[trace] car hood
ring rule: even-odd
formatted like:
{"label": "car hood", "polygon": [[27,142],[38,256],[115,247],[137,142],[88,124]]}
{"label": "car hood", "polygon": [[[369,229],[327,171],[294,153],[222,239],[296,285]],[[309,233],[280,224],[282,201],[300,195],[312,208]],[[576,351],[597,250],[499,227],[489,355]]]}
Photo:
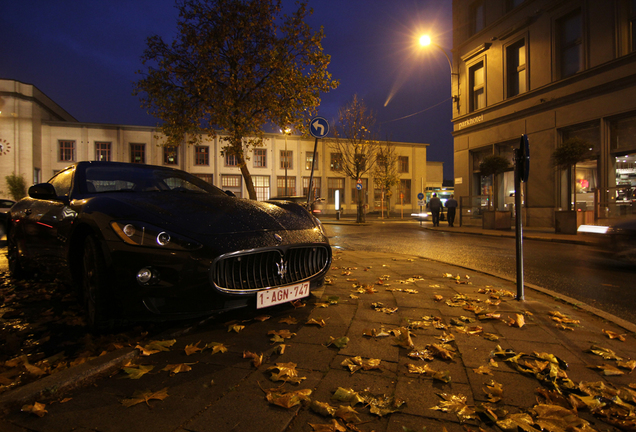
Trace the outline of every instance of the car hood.
{"label": "car hood", "polygon": [[[149,223],[160,224],[171,229],[186,233],[210,235],[254,232],[258,231],[299,230],[315,227],[312,218],[301,206],[283,206],[251,200],[207,194],[172,192],[148,192],[139,194],[109,194],[107,208],[113,217],[142,219]],[[116,211],[118,207],[122,212]]]}

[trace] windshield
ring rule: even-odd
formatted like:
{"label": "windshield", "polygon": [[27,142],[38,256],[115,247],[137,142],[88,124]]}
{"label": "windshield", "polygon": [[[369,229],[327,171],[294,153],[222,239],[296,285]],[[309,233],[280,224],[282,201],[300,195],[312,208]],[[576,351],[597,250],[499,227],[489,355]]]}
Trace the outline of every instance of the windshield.
{"label": "windshield", "polygon": [[86,191],[90,193],[135,192],[177,191],[182,192],[207,193],[225,195],[221,190],[184,171],[145,167],[101,166],[88,166],[85,171]]}

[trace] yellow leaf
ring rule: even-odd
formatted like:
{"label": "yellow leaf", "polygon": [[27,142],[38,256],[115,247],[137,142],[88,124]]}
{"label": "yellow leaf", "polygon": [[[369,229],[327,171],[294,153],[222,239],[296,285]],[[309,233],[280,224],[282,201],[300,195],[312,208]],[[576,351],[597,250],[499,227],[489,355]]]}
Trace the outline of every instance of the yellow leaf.
{"label": "yellow leaf", "polygon": [[602,332],[607,335],[609,339],[619,339],[619,340],[624,342],[626,340],[625,335],[621,335],[615,332],[607,330],[607,331],[603,329]]}
{"label": "yellow leaf", "polygon": [[272,317],[268,315],[261,315],[256,317],[255,316],[254,320],[262,322],[270,319]]}
{"label": "yellow leaf", "polygon": [[305,389],[289,392],[283,391],[279,388],[264,390],[266,393],[266,398],[269,403],[288,409],[300,404],[304,401],[308,401],[312,391],[311,389]]}
{"label": "yellow leaf", "polygon": [[290,316],[289,317],[280,319],[279,322],[280,323],[285,323],[290,325],[294,325],[298,323],[297,319],[294,318]]}
{"label": "yellow leaf", "polygon": [[252,363],[254,367],[259,368],[263,361],[263,353],[259,354],[261,355],[247,351],[244,351],[243,356],[243,358],[252,358]]}
{"label": "yellow leaf", "polygon": [[36,402],[32,405],[24,405],[21,410],[22,412],[26,412],[31,413],[39,417],[43,417],[44,415],[48,413],[48,412],[45,408],[45,404],[41,404],[41,403]]}
{"label": "yellow leaf", "polygon": [[182,363],[180,364],[170,364],[163,368],[162,371],[166,371],[170,372],[170,375],[174,375],[178,373],[183,372],[191,371],[192,369],[188,364]]}
{"label": "yellow leaf", "polygon": [[186,346],[185,349],[185,354],[189,356],[190,355],[203,350],[203,348],[201,348],[198,346],[201,342],[200,341],[195,344],[191,344]]}
{"label": "yellow leaf", "polygon": [[138,379],[147,373],[151,371],[154,367],[153,365],[133,365],[126,367],[122,368],[124,372],[128,375],[128,378],[133,379]]}
{"label": "yellow leaf", "polygon": [[245,328],[245,326],[237,324],[232,324],[228,326],[228,332],[229,332],[233,331],[238,333],[239,332]]}
{"label": "yellow leaf", "polygon": [[346,432],[347,428],[339,424],[336,419],[331,419],[331,423],[325,424],[316,424],[308,423],[312,428],[314,432]]}
{"label": "yellow leaf", "polygon": [[325,327],[326,323],[325,323],[324,319],[317,320],[312,318],[307,321],[306,325],[317,325],[320,327]]}
{"label": "yellow leaf", "polygon": [[224,353],[228,351],[228,347],[222,343],[214,342],[210,342],[203,348],[206,349],[211,348],[212,350],[212,354],[215,354],[219,352]]}
{"label": "yellow leaf", "polygon": [[129,407],[136,405],[140,403],[145,403],[150,407],[149,400],[164,400],[168,396],[167,387],[163,389],[156,392],[153,392],[149,390],[142,391],[138,391],[134,393],[132,398],[127,399],[123,399],[121,402],[124,406]]}

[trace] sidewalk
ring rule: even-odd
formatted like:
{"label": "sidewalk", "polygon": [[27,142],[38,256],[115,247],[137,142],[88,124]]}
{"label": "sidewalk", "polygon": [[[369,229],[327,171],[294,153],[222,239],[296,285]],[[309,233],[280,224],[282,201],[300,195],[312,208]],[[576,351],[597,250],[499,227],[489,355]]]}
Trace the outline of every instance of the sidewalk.
{"label": "sidewalk", "polygon": [[[534,290],[526,290],[525,302],[514,300],[515,283],[421,258],[359,251],[336,252],[328,283],[316,299],[299,308],[283,305],[241,317],[239,332],[228,326],[230,315],[211,320],[177,337],[170,350],[142,358],[134,348],[120,352],[136,363],[154,367],[138,380],[127,379],[117,363],[102,372],[106,377],[89,381],[92,385],[67,391],[54,374],[26,399],[17,400],[11,392],[0,395],[0,405],[11,408],[0,422],[2,432],[89,430],[112,431],[222,431],[279,432],[313,431],[311,424],[351,424],[350,430],[395,432],[409,430],[435,432],[465,432],[463,425],[496,431],[495,418],[502,429],[516,429],[516,424],[543,424],[558,422],[561,430],[583,427],[588,421],[594,430],[616,430],[616,423],[630,424],[629,409],[636,410],[634,395],[625,388],[633,382],[628,359],[636,358],[636,325],[626,322],[624,327],[600,317],[592,311]],[[15,408],[34,398],[45,404],[46,414],[41,418]],[[156,398],[127,408],[121,403],[138,391],[155,392]],[[221,342],[227,351],[198,350],[186,356],[185,348]],[[172,374],[164,370],[165,365],[187,364],[191,371]],[[609,388],[619,389],[622,406],[616,405]],[[255,365],[250,352],[262,357],[263,364]],[[271,378],[288,373],[288,381],[275,381]],[[272,315],[268,320],[253,319],[264,313]],[[356,394],[366,402],[347,399]],[[568,404],[578,400],[576,413]]]}
{"label": "sidewalk", "polygon": [[[432,222],[428,221],[420,222],[406,215],[404,217],[380,218],[374,215],[372,216],[367,215],[366,224],[385,223],[389,224],[396,223],[409,224],[432,230],[454,232],[465,234],[494,236],[497,237],[516,237],[516,233],[514,225],[510,230],[492,230],[484,229],[479,226],[468,225],[460,226],[457,221],[454,227],[449,227],[447,222],[440,222],[440,227],[433,227]],[[554,228],[550,227],[528,227],[522,226],[523,239],[528,239],[566,243],[596,245],[600,239],[598,235],[582,233],[577,233],[576,235],[564,234],[556,234]],[[322,223],[326,225],[349,224],[356,225],[355,215],[348,217],[343,217],[339,220],[334,216],[322,216],[320,219]]]}

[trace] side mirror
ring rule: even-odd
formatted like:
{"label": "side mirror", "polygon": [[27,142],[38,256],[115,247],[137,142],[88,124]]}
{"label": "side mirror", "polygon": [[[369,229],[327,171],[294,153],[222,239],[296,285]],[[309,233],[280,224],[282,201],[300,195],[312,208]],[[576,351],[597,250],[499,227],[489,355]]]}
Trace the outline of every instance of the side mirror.
{"label": "side mirror", "polygon": [[58,198],[55,189],[53,185],[49,183],[42,183],[31,186],[28,191],[28,194],[31,198],[45,200],[55,200]]}
{"label": "side mirror", "polygon": [[232,197],[236,197],[236,196],[233,192],[229,190],[225,190],[224,193],[229,196]]}

